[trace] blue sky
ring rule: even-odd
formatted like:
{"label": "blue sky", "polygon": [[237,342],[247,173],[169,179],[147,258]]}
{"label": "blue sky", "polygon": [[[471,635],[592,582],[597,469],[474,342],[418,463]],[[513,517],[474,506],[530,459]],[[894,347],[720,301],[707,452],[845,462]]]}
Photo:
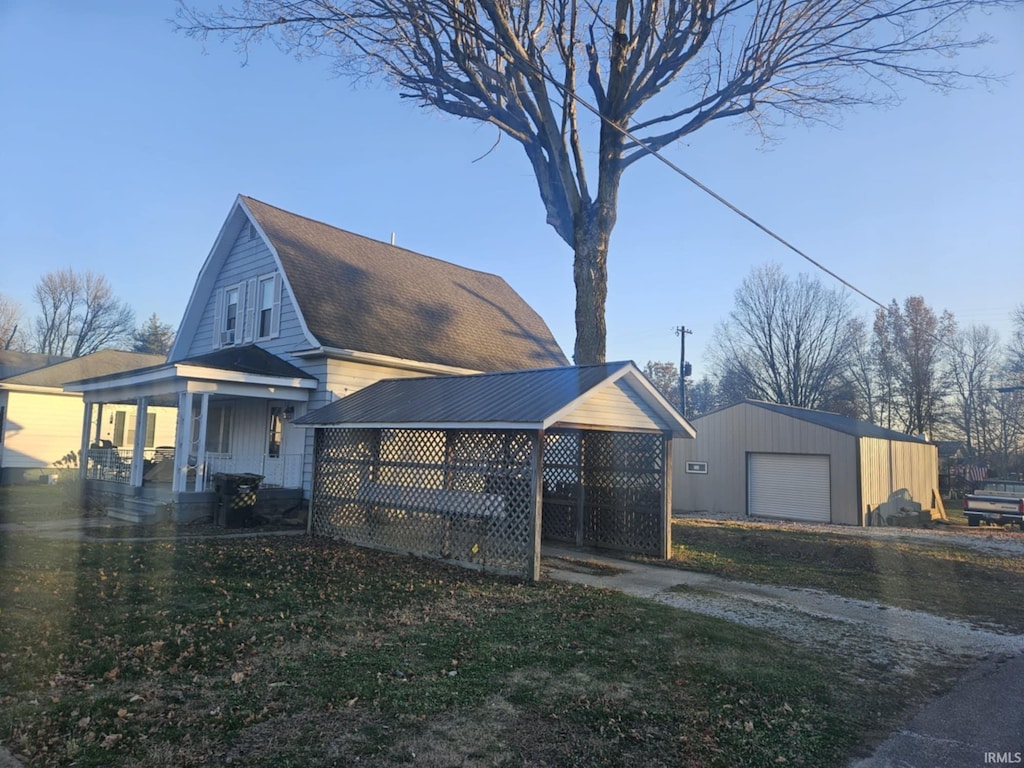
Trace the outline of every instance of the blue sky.
{"label": "blue sky", "polygon": [[[33,315],[32,289],[43,273],[67,267],[103,273],[141,321],[153,313],[176,328],[199,270],[238,192],[373,238],[377,238],[462,265],[500,274],[538,310],[570,356],[574,340],[571,252],[548,226],[529,167],[514,141],[497,138],[493,129],[419,109],[382,86],[356,87],[331,75],[326,60],[297,61],[268,46],[255,50],[244,68],[232,46],[210,42],[208,51],[171,29],[172,1],[5,0],[0,7],[0,291]],[[1005,84],[942,95],[908,84],[903,105],[891,110],[862,109],[845,115],[840,128],[786,126],[767,150],[739,123],[714,125],[666,152],[673,161],[883,303],[919,294],[936,310],[950,309],[962,325],[989,323],[1005,338],[1012,311],[1024,298],[1024,12],[981,16],[976,25],[998,41],[964,61],[1009,76]],[[626,171],[611,251],[607,359],[679,360],[678,324],[694,329],[686,344],[698,378],[710,334],[732,307],[734,291],[751,269],[775,261],[788,273],[808,272],[839,286],[650,157]],[[867,319],[873,306],[854,295],[854,308]]]}

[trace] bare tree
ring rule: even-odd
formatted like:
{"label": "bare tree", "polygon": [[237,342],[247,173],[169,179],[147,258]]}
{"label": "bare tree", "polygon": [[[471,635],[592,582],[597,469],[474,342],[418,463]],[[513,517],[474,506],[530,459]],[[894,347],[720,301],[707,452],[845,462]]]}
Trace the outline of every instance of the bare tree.
{"label": "bare tree", "polygon": [[134,316],[132,310],[113,295],[112,289],[104,276],[89,272],[79,274],[69,268],[45,274],[35,288],[35,298],[42,314],[36,319],[35,342],[37,351],[53,355],[80,357],[106,347],[123,348],[134,332]]}
{"label": "bare tree", "polygon": [[24,344],[20,326],[22,315],[22,310],[19,303],[0,293],[0,349],[6,350],[10,349],[24,351]]}
{"label": "bare tree", "polygon": [[878,371],[883,380],[881,385],[885,399],[883,416],[888,417],[888,426],[897,426],[909,434],[930,434],[940,421],[944,392],[942,343],[956,331],[955,319],[948,311],[938,317],[920,296],[906,298],[902,307],[894,300],[886,310],[877,309],[874,328],[876,335],[876,350],[878,354]]}
{"label": "bare tree", "polygon": [[854,412],[848,415],[874,423],[880,423],[880,409],[875,356],[872,352],[870,338],[863,320],[855,318],[850,321],[848,328],[848,348],[847,367],[844,377],[851,392],[854,404]]}
{"label": "bare tree", "polygon": [[1000,370],[1000,348],[998,336],[992,327],[975,325],[952,334],[945,345],[952,403],[951,424],[964,438],[968,456],[984,455],[991,450],[997,439],[998,423],[993,404],[994,387]]}
{"label": "bare tree", "polygon": [[727,320],[715,329],[712,358],[719,372],[731,370],[755,397],[773,402],[811,408],[821,407],[841,384],[849,352],[850,305],[844,294],[824,288],[820,282],[802,274],[792,281],[775,265],[753,270],[736,292],[734,307]]}
{"label": "bare tree", "polygon": [[[268,38],[289,54],[329,56],[338,72],[355,77],[382,76],[404,97],[453,115],[490,124],[520,144],[533,170],[549,224],[574,251],[576,341],[574,355],[577,364],[604,361],[608,245],[616,221],[620,181],[625,170],[638,160],[719,119],[745,116],[763,133],[787,117],[817,122],[854,105],[896,102],[896,82],[910,79],[943,89],[981,75],[956,69],[952,56],[987,40],[959,35],[970,11],[1021,4],[1021,0],[620,0],[608,3],[550,0],[240,0],[236,8],[202,11],[180,0],[176,28],[204,41],[212,33],[235,41],[244,57],[250,47]],[[601,117],[596,127],[579,116],[584,103]],[[596,179],[587,169],[596,161]]]}
{"label": "bare tree", "polygon": [[1024,303],[1014,309],[1011,336],[1007,350],[1007,361],[1006,372],[1011,378],[1020,379],[1016,383],[1024,385]]}
{"label": "bare tree", "polygon": [[160,321],[154,312],[143,325],[135,331],[132,351],[152,354],[168,355],[173,344],[175,335],[173,327]]}
{"label": "bare tree", "polygon": [[678,410],[680,406],[679,370],[674,362],[649,361],[644,365],[643,372],[665,398]]}

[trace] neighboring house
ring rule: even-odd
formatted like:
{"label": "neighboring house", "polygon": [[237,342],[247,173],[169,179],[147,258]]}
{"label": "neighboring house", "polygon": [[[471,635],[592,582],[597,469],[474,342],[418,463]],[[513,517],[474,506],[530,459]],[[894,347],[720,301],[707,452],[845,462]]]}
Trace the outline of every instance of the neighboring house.
{"label": "neighboring house", "polygon": [[19,374],[67,360],[66,357],[37,353],[33,353],[10,350],[0,350],[0,380]]}
{"label": "neighboring house", "polygon": [[175,408],[178,423],[172,450],[150,462],[134,461],[126,473],[99,482],[113,506],[119,497],[134,497],[132,515],[142,518],[169,500],[179,520],[207,515],[215,502],[216,476],[220,473],[257,473],[283,504],[309,497],[313,475],[312,432],[293,426],[292,419],[383,379],[564,366],[568,362],[543,320],[500,277],[451,264],[361,236],[240,196],[235,202],[199,274],[167,362],[150,368],[80,381],[67,388],[85,395],[87,427],[80,443],[90,445],[99,417],[112,405],[130,405],[136,413],[135,457],[144,457],[138,432],[152,406]]}
{"label": "neighboring house", "polygon": [[858,525],[868,524],[870,512],[894,498],[908,498],[930,509],[938,492],[938,462],[936,446],[922,439],[832,413],[749,400],[695,418],[692,423],[698,434],[694,441],[675,441],[675,454],[672,507],[675,512],[694,512]]}
{"label": "neighboring house", "polygon": [[[20,353],[25,364],[40,363],[34,369],[0,379],[0,484],[32,481],[50,476],[55,465],[79,466],[83,418],[83,399],[81,394],[64,391],[64,385],[81,378],[117,373],[162,362],[164,357],[111,350],[104,350],[80,358],[70,359]],[[104,419],[93,432],[94,441],[109,441],[112,448],[130,448],[133,443],[136,412],[122,405],[104,411]],[[150,413],[144,443],[150,448],[168,441],[174,442],[174,413],[159,413],[155,410]]]}

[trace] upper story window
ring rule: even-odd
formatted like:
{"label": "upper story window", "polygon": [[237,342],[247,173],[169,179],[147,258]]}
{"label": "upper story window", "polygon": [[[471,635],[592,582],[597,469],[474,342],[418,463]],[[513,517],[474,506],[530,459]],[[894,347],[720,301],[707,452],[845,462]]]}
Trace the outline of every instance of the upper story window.
{"label": "upper story window", "polygon": [[279,304],[279,300],[275,301],[276,286],[278,282],[275,275],[263,278],[259,281],[258,296],[258,314],[257,319],[258,327],[257,338],[264,339],[274,335],[275,306]]}
{"label": "upper story window", "polygon": [[275,338],[280,335],[282,283],[279,274],[273,273],[256,278],[252,278],[223,288],[217,293],[214,305],[214,348],[251,343],[255,340],[264,340]]}
{"label": "upper story window", "polygon": [[240,287],[233,287],[225,290],[225,297],[224,320],[222,342],[224,344],[234,344],[238,338],[240,310]]}

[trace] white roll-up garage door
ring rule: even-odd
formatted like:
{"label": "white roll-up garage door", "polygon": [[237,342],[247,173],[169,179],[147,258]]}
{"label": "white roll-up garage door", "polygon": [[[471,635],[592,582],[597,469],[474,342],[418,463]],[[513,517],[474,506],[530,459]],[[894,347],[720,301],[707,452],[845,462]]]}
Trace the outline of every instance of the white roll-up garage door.
{"label": "white roll-up garage door", "polygon": [[750,454],[748,461],[748,511],[749,515],[804,521],[831,522],[830,501],[829,456],[817,455],[761,454]]}

